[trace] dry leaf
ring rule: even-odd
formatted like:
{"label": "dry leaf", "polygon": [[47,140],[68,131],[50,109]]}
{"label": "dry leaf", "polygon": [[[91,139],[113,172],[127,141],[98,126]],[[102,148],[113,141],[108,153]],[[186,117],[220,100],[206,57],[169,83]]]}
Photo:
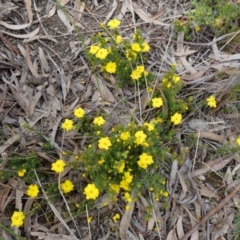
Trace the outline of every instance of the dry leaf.
{"label": "dry leaf", "polygon": [[205,165],[204,167],[197,170],[194,170],[191,175],[192,175],[192,178],[195,177],[202,175],[205,173],[206,173],[211,170],[213,171],[217,171],[221,169],[227,165],[233,158],[233,156],[232,156],[225,159],[221,159],[223,158],[212,160],[206,163],[203,162],[204,166]]}
{"label": "dry leaf", "polygon": [[216,198],[218,201],[220,198],[220,197],[214,190],[214,192],[204,185],[205,184],[199,183],[200,189],[200,194],[203,196],[210,198]]}
{"label": "dry leaf", "polygon": [[34,112],[34,110],[36,106],[36,105],[41,97],[42,96],[42,92],[40,91],[38,91],[34,96],[31,101],[30,103],[30,107],[29,112],[30,116],[32,116]]}
{"label": "dry leaf", "polygon": [[157,20],[153,20],[150,15],[149,17],[148,14],[138,5],[136,3],[129,0],[127,0],[125,1],[129,3],[127,5],[129,9],[131,12],[133,7],[134,12],[145,22],[150,23],[154,23],[155,25],[168,26],[171,24],[166,24],[162,22]]}
{"label": "dry leaf", "polygon": [[141,97],[140,102],[141,100],[141,109],[142,111],[145,110],[146,107],[150,99],[149,92],[147,91],[145,91]]}
{"label": "dry leaf", "polygon": [[179,178],[182,189],[181,194],[179,200],[181,200],[185,198],[188,191],[188,189],[183,177],[182,175],[178,170],[177,174],[178,172],[178,178]]}
{"label": "dry leaf", "polygon": [[59,0],[60,5],[64,6],[68,3],[69,3],[70,0]]}
{"label": "dry leaf", "polygon": [[233,222],[235,215],[235,214],[233,211],[232,213],[227,215],[224,220],[223,226],[215,232],[215,230],[212,234],[212,238],[213,240],[217,240],[221,238],[220,237],[228,233],[230,229],[229,228],[233,229],[232,228]]}
{"label": "dry leaf", "polygon": [[26,42],[27,43],[35,40],[42,39],[46,39],[52,41],[56,43],[58,43],[58,41],[51,36],[49,35],[45,36],[47,35],[36,35],[38,36],[34,36],[28,39],[23,41],[25,43]]}
{"label": "dry leaf", "polygon": [[223,144],[227,142],[227,140],[223,137],[214,133],[210,132],[198,132],[200,133],[195,133],[193,134],[197,137],[199,136],[201,138],[205,138],[219,142]]}
{"label": "dry leaf", "polygon": [[27,43],[26,48],[25,56],[29,69],[33,75],[34,77],[39,78],[40,78],[39,74],[38,73],[34,67],[31,60],[29,52],[29,46]]}
{"label": "dry leaf", "polygon": [[12,187],[8,184],[10,183],[6,184],[5,184],[1,186],[2,188],[1,187],[0,198],[0,214],[2,215],[4,213],[5,209],[9,202],[10,200],[11,202],[11,197],[9,197],[10,191],[11,193]]}
{"label": "dry leaf", "polygon": [[30,108],[30,102],[28,98],[26,98],[28,97],[22,94],[23,93],[17,92],[10,84],[9,86],[15,99],[21,107],[25,112],[27,116],[30,116],[29,110]]}
{"label": "dry leaf", "polygon": [[63,95],[63,98],[64,102],[65,102],[67,94],[67,87],[66,82],[67,84],[67,78],[65,74],[63,69],[61,68],[60,67],[59,71],[61,82],[61,87]]}
{"label": "dry leaf", "polygon": [[179,57],[184,57],[192,54],[198,51],[194,50],[190,50],[189,47],[187,47],[180,52],[174,52],[175,55]]}
{"label": "dry leaf", "polygon": [[111,199],[110,199],[108,194],[107,193],[103,195],[98,199],[98,200],[96,204],[95,203],[94,208],[100,209],[109,205],[110,203],[111,205]]}
{"label": "dry leaf", "polygon": [[201,77],[206,73],[208,69],[206,67],[206,69],[198,71],[197,73],[191,74],[185,74],[181,75],[181,79],[188,81],[196,80],[196,79]]}
{"label": "dry leaf", "polygon": [[72,236],[59,234],[55,234],[44,232],[35,232],[31,231],[31,236],[36,236],[39,238],[37,239],[52,240],[58,240],[62,239],[67,240],[76,240],[77,238]]}
{"label": "dry leaf", "polygon": [[172,164],[171,170],[170,177],[168,185],[169,188],[171,193],[172,193],[172,188],[176,181],[176,179],[178,168],[178,161],[176,160],[174,160]]}
{"label": "dry leaf", "polygon": [[68,30],[68,33],[71,34],[73,33],[71,32],[75,29],[74,28],[70,23],[64,12],[63,13],[61,9],[58,9],[57,12],[58,15],[61,20]]}
{"label": "dry leaf", "polygon": [[125,15],[127,10],[126,1],[126,0],[122,2],[122,7],[120,11],[120,12],[116,18],[120,20],[122,20],[122,19]]}
{"label": "dry leaf", "polygon": [[30,26],[33,20],[33,13],[31,8],[32,2],[31,0],[24,0],[28,15],[28,20],[30,24]]}
{"label": "dry leaf", "polygon": [[21,135],[19,134],[15,134],[17,135],[14,135],[6,141],[0,146],[0,154],[1,154],[11,145],[16,141],[18,141],[21,137]]}
{"label": "dry leaf", "polygon": [[55,13],[56,12],[56,8],[57,8],[55,4],[49,12],[47,16],[47,18],[51,18]]}
{"label": "dry leaf", "polygon": [[74,6],[74,13],[73,17],[74,15],[74,20],[75,22],[80,20],[82,16],[85,6],[85,2],[81,2],[81,4],[79,1],[75,1]]}
{"label": "dry leaf", "polygon": [[117,7],[117,1],[115,0],[111,2],[113,3],[112,4],[111,9],[108,13],[104,21],[105,22],[107,22],[112,16]]}
{"label": "dry leaf", "polygon": [[100,95],[104,101],[111,103],[117,102],[116,101],[113,95],[106,85],[105,84],[100,78],[101,77],[96,78],[94,74],[92,74],[91,78],[98,90],[100,94]]}
{"label": "dry leaf", "polygon": [[0,20],[0,25],[1,25],[9,29],[14,30],[18,30],[26,28],[30,26],[30,23],[18,25],[15,25],[9,24]]}
{"label": "dry leaf", "polygon": [[[133,201],[130,203],[127,204],[130,205],[130,209],[129,210],[125,210],[124,214],[123,214],[120,222],[119,231],[120,236],[121,240],[126,240],[127,231],[129,227],[132,216],[133,210],[134,210],[135,202]],[[132,192],[131,196],[132,200],[134,198]]]}
{"label": "dry leaf", "polygon": [[1,32],[13,37],[17,38],[24,39],[30,38],[34,36],[38,33],[40,28],[39,27],[37,28],[33,31],[27,34],[14,34],[1,30]]}
{"label": "dry leaf", "polygon": [[168,234],[166,240],[178,240],[177,235],[176,237],[175,229],[172,229]]}
{"label": "dry leaf", "polygon": [[184,232],[182,222],[182,216],[179,216],[177,223],[176,230],[177,230],[177,234],[179,239],[183,237],[184,236]]}
{"label": "dry leaf", "polygon": [[39,56],[42,68],[47,72],[49,72],[50,69],[46,58],[44,53],[41,47],[39,47]]}

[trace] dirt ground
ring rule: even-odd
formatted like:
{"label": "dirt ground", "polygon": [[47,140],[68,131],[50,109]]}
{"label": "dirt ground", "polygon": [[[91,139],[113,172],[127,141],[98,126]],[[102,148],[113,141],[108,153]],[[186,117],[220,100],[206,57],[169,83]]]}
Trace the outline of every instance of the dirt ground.
{"label": "dirt ground", "polygon": [[[134,87],[125,86],[119,89],[114,78],[107,80],[99,75],[100,89],[85,54],[84,41],[88,49],[91,43],[90,37],[99,32],[100,23],[116,18],[122,21],[121,30],[125,37],[130,37],[135,27],[141,29],[143,36],[151,47],[147,62],[147,69],[156,75],[156,81],[160,81],[172,64],[176,63],[177,73],[186,84],[179,97],[185,99],[192,97],[193,105],[212,94],[216,96],[218,104],[217,108],[211,109],[204,107],[187,113],[178,131],[178,138],[183,139],[194,133],[197,138],[197,142],[188,146],[182,143],[178,148],[181,153],[187,149],[184,163],[173,162],[162,168],[167,180],[166,186],[169,194],[169,208],[165,209],[161,202],[154,201],[150,203],[144,195],[135,203],[134,210],[130,213],[123,208],[123,199],[113,205],[105,205],[106,195],[101,196],[90,210],[80,209],[74,204],[83,200],[79,193],[82,191],[80,171],[68,169],[64,174],[74,181],[77,190],[67,200],[74,215],[69,216],[64,199],[59,195],[53,203],[43,194],[36,201],[25,197],[26,183],[16,176],[0,182],[0,239],[94,239],[98,240],[113,239],[167,240],[188,239],[227,240],[234,239],[235,223],[238,216],[239,196],[238,191],[239,179],[240,150],[231,155],[227,150],[217,151],[220,146],[229,144],[237,147],[236,140],[240,133],[240,98],[239,89],[240,45],[233,33],[216,38],[208,27],[202,28],[200,32],[191,31],[191,41],[185,41],[183,32],[175,33],[173,23],[175,19],[186,21],[186,11],[191,9],[190,1],[118,0],[88,0],[84,1],[66,0],[59,1],[64,7],[64,11],[54,0],[18,0],[8,1],[0,0],[0,170],[14,171],[7,165],[10,158],[17,156],[21,165],[21,159],[28,157],[34,152],[41,164],[36,172],[47,172],[47,176],[42,183],[43,189],[49,182],[58,180],[48,170],[55,159],[60,157],[63,151],[71,151],[75,154],[81,152],[86,143],[86,137],[77,131],[63,132],[60,125],[65,118],[71,117],[74,109],[80,106],[91,116],[96,116],[100,112],[109,116],[106,125],[107,130],[118,124],[128,124],[134,111],[138,112],[138,106],[134,100],[135,92]],[[29,213],[22,228],[11,228],[11,214],[16,209]],[[143,217],[149,204],[155,209],[148,220]],[[121,212],[123,220],[116,224],[112,219],[115,212]],[[141,102],[144,107],[148,99],[142,90],[141,95]],[[90,215],[93,219],[90,224],[86,221]],[[237,91],[235,99],[231,98],[233,91]],[[120,236],[119,232],[125,232],[125,236]],[[71,18],[66,18],[65,10]],[[121,102],[124,96],[126,103]],[[74,26],[79,30],[80,37]],[[70,162],[75,159],[68,157]]]}

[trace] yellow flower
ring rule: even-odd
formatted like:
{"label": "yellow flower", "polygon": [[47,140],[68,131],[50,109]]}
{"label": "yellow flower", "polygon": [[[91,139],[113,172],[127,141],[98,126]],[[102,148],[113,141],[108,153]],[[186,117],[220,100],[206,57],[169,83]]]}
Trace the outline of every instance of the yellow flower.
{"label": "yellow flower", "polygon": [[91,223],[92,221],[92,217],[88,217],[87,220],[88,223]]}
{"label": "yellow flower", "polygon": [[141,74],[144,73],[145,69],[146,68],[142,65],[138,66],[137,66],[136,70]]}
{"label": "yellow flower", "polygon": [[144,143],[146,139],[147,135],[143,133],[145,132],[142,131],[137,131],[134,136],[135,136],[135,141],[134,142],[138,145],[140,145]]}
{"label": "yellow flower", "polygon": [[141,51],[144,52],[148,52],[150,49],[150,47],[148,43],[147,42],[143,42],[142,44],[142,48]]}
{"label": "yellow flower", "polygon": [[131,190],[129,188],[129,184],[132,182],[133,178],[133,176],[129,173],[131,172],[125,172],[123,178],[122,176],[122,181],[121,181],[119,186],[121,187],[119,188],[123,188],[126,192],[127,191]]}
{"label": "yellow flower", "polygon": [[99,138],[98,145],[99,149],[104,149],[108,150],[110,146],[111,148],[112,145],[110,139],[108,137],[104,137],[100,139]]}
{"label": "yellow flower", "polygon": [[95,184],[89,184],[85,187],[84,192],[84,193],[86,196],[87,201],[89,199],[93,199],[95,200],[99,195],[99,191],[97,187],[96,188]]}
{"label": "yellow flower", "polygon": [[131,61],[132,60],[136,59],[137,55],[134,51],[130,50],[126,50],[125,57],[126,55],[127,60]]}
{"label": "yellow flower", "polygon": [[125,166],[125,162],[123,161],[121,162],[120,163],[118,171],[119,173],[123,173]]}
{"label": "yellow flower", "polygon": [[97,46],[92,45],[91,47],[90,45],[90,49],[89,52],[94,55],[95,54],[97,53],[100,48],[101,47]]}
{"label": "yellow flower", "polygon": [[98,162],[99,165],[102,165],[105,161],[102,157]]}
{"label": "yellow flower", "polygon": [[206,99],[207,103],[208,106],[216,108],[217,104],[216,106],[216,100],[214,96],[210,96],[210,97]]}
{"label": "yellow flower", "polygon": [[14,227],[12,226],[21,227],[19,226],[23,225],[23,223],[25,216],[23,212],[18,211],[14,211],[14,212],[11,218],[11,226]]}
{"label": "yellow flower", "polygon": [[149,131],[153,131],[154,129],[154,125],[151,123],[144,123],[144,126],[146,126],[148,130]]}
{"label": "yellow flower", "polygon": [[200,26],[196,26],[195,29],[196,32],[198,32],[202,29],[201,28]]}
{"label": "yellow flower", "polygon": [[80,108],[78,108],[74,110],[74,116],[78,118],[82,118],[85,114],[85,113],[84,109]]}
{"label": "yellow flower", "polygon": [[118,35],[117,35],[115,39],[116,43],[119,44],[122,42],[122,36]]}
{"label": "yellow flower", "polygon": [[112,219],[113,219],[114,222],[117,222],[120,218],[120,213],[119,215],[118,213],[114,215]]}
{"label": "yellow flower", "polygon": [[120,191],[120,186],[116,184],[110,184],[110,188],[116,193],[118,194]]}
{"label": "yellow flower", "polygon": [[131,49],[136,52],[140,52],[141,51],[141,47],[138,43],[134,43],[131,45]]}
{"label": "yellow flower", "polygon": [[151,120],[151,123],[155,125],[159,123],[162,123],[163,120],[160,118],[155,118]]}
{"label": "yellow flower", "polygon": [[222,25],[224,21],[222,20],[224,19],[219,17],[215,19],[215,25],[219,27],[220,26]]}
{"label": "yellow flower", "polygon": [[32,198],[38,197],[37,196],[39,192],[39,189],[37,185],[35,184],[31,184],[30,186],[29,184],[27,191],[27,195]]}
{"label": "yellow flower", "polygon": [[177,125],[181,123],[182,119],[182,114],[176,113],[172,116],[171,117],[171,123],[172,121],[174,125]]}
{"label": "yellow flower", "polygon": [[120,188],[122,188],[127,191],[131,189],[129,189],[129,184],[126,180],[122,180],[120,183]]}
{"label": "yellow flower", "polygon": [[25,175],[26,171],[26,169],[22,169],[17,172],[19,177],[23,177]]}
{"label": "yellow flower", "polygon": [[102,48],[96,53],[96,57],[102,60],[104,60],[107,56],[109,53],[109,51],[107,49],[103,48]]}
{"label": "yellow flower", "polygon": [[137,161],[138,165],[142,168],[145,169],[149,166],[147,165],[151,165],[153,162],[152,156],[148,154],[144,153],[142,153],[139,157],[139,161]]}
{"label": "yellow flower", "polygon": [[72,191],[74,187],[74,184],[71,182],[73,181],[67,180],[66,181],[60,184],[61,188],[64,193],[68,193]]}
{"label": "yellow flower", "polygon": [[100,126],[104,125],[106,121],[104,119],[101,115],[100,117],[96,117],[93,122],[94,124]]}
{"label": "yellow flower", "polygon": [[131,172],[125,172],[124,175],[123,179],[128,183],[131,183],[133,178],[133,176],[129,173]]}
{"label": "yellow flower", "polygon": [[117,66],[115,62],[108,62],[106,66],[105,67],[106,71],[109,73],[115,73],[116,71]]}
{"label": "yellow flower", "polygon": [[239,146],[240,146],[240,137],[238,137],[236,141]]}
{"label": "yellow flower", "polygon": [[127,192],[125,192],[124,197],[125,200],[130,203],[132,202],[132,199],[129,193]]}
{"label": "yellow flower", "polygon": [[65,163],[63,160],[59,159],[54,163],[52,163],[52,168],[50,169],[56,172],[56,173],[60,173],[64,171]]}
{"label": "yellow flower", "polygon": [[175,83],[179,82],[180,81],[180,77],[176,75],[175,74],[172,78]]}
{"label": "yellow flower", "polygon": [[131,75],[130,75],[133,80],[137,80],[141,77],[142,73],[141,73],[136,69],[132,71]]}
{"label": "yellow flower", "polygon": [[121,23],[122,22],[117,19],[114,19],[110,20],[107,24],[108,27],[109,25],[109,28],[114,29],[118,27]]}
{"label": "yellow flower", "polygon": [[74,128],[73,123],[73,121],[68,119],[65,119],[65,120],[62,124],[61,126],[63,130],[69,131],[73,129]]}
{"label": "yellow flower", "polygon": [[125,209],[128,211],[130,209],[130,205],[126,205]]}
{"label": "yellow flower", "polygon": [[159,108],[163,105],[163,101],[161,97],[157,98],[153,98],[152,101],[152,107],[155,108]]}
{"label": "yellow flower", "polygon": [[127,141],[128,140],[130,136],[130,132],[128,131],[124,132],[122,132],[120,136],[120,139],[124,141]]}
{"label": "yellow flower", "polygon": [[165,191],[161,194],[165,197],[168,197],[169,195],[167,191]]}

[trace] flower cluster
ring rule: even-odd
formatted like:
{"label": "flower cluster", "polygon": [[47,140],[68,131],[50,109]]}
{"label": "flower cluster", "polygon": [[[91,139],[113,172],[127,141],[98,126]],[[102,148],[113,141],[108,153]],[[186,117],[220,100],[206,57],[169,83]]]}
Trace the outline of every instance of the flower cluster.
{"label": "flower cluster", "polygon": [[[123,37],[120,33],[118,28],[122,22],[116,19],[111,19],[106,25],[101,23],[102,32],[104,32],[92,37],[93,44],[90,47],[87,56],[93,68],[99,67],[100,71],[104,74],[115,74],[116,78],[120,86],[125,83],[131,84],[135,81],[139,81],[140,84],[147,80],[148,82],[152,79],[152,75],[147,71],[145,69],[144,65],[142,65],[142,60],[144,59],[144,55],[150,51],[150,47],[148,43],[143,39],[139,30],[138,29],[131,39],[127,37]],[[132,83],[128,80],[133,79]]]}
{"label": "flower cluster", "polygon": [[[165,189],[164,184],[156,184],[159,182],[164,182],[163,176],[157,171],[162,161],[171,156],[166,142],[172,142],[174,135],[173,125],[179,125],[182,121],[182,113],[187,110],[187,104],[176,97],[183,84],[179,76],[175,74],[174,66],[171,71],[165,75],[160,85],[161,91],[155,90],[149,104],[149,110],[156,112],[156,117],[139,125],[134,122],[130,122],[127,126],[118,125],[111,129],[110,133],[105,132],[103,126],[106,122],[105,118],[100,115],[93,119],[88,119],[88,127],[95,138],[90,138],[88,146],[80,155],[75,156],[78,161],[84,166],[84,178],[90,180],[84,189],[84,193],[87,200],[95,200],[101,192],[107,192],[115,201],[118,194],[124,192],[124,198],[127,203],[126,209],[130,208],[129,203],[133,200],[130,196],[130,192],[134,189],[138,195],[144,187],[150,186],[157,197],[160,196],[167,198],[168,194]],[[149,50],[148,45],[142,42],[140,34],[135,34],[133,38],[135,42],[131,44],[127,52],[131,58],[135,58],[138,54]],[[98,46],[90,46],[90,53],[97,58],[100,50],[101,58],[107,52],[106,58],[108,58],[113,50],[105,52],[107,40],[106,39]],[[144,76],[148,75],[145,69],[144,65],[136,65],[129,75],[132,79],[137,80]],[[79,120],[67,120],[74,122],[75,129],[81,129],[82,124],[85,120],[85,111],[80,109],[75,109],[74,116]],[[115,62],[111,60],[102,65],[103,69],[109,73],[113,73],[117,71],[119,62]],[[52,166],[52,170],[58,173],[64,171],[65,162],[59,158]],[[74,186],[68,179],[60,185],[64,193],[72,191]],[[115,31],[118,26],[112,22],[107,26]],[[168,112],[165,112],[166,107]]]}
{"label": "flower cluster", "polygon": [[[76,128],[76,127],[73,120],[66,118],[68,119],[65,119],[61,126],[62,129],[66,131],[70,131]],[[82,108],[76,108],[74,111],[74,115],[78,120],[83,118],[85,115],[85,110]]]}
{"label": "flower cluster", "polygon": [[[95,200],[101,192],[105,191],[111,196],[113,201],[115,201],[116,197],[120,192],[124,192],[124,198],[127,203],[126,209],[130,208],[129,203],[134,200],[130,197],[130,193],[133,189],[137,189],[137,193],[141,193],[141,189],[149,185],[156,186],[154,191],[159,192],[160,190],[165,191],[164,186],[155,183],[164,180],[163,176],[160,174],[152,174],[151,171],[158,167],[159,163],[164,157],[167,152],[166,147],[162,146],[160,148],[159,135],[163,133],[164,129],[161,125],[163,123],[161,119],[153,119],[152,121],[146,122],[142,125],[137,125],[136,123],[132,122],[127,126],[118,125],[110,131],[109,135],[105,134],[102,128],[97,128],[96,131],[95,138],[78,158],[85,167],[84,177],[93,181],[84,188],[84,193],[87,199]],[[91,124],[99,126],[98,121],[102,119],[98,117]]]}

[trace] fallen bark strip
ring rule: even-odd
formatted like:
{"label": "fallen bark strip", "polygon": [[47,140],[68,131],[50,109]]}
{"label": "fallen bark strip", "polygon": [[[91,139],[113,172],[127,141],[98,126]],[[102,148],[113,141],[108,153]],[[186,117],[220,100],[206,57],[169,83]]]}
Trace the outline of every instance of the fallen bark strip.
{"label": "fallen bark strip", "polygon": [[198,230],[199,227],[204,225],[206,221],[219,211],[230,199],[234,197],[237,192],[238,191],[239,191],[240,184],[236,185],[238,186],[235,186],[231,193],[224,198],[220,203],[209,211],[207,213],[199,222],[198,224],[197,224],[183,236],[180,240],[188,240],[188,239],[194,232]]}

